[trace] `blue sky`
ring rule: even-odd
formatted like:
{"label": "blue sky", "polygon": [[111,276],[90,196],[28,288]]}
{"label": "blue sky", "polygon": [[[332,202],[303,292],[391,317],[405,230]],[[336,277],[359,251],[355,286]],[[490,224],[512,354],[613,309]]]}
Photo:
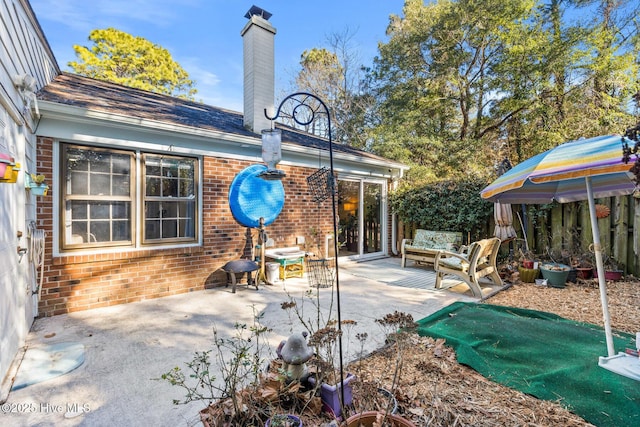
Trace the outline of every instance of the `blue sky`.
{"label": "blue sky", "polygon": [[362,65],[369,65],[376,54],[378,41],[386,41],[385,31],[391,14],[401,15],[404,0],[324,0],[320,2],[301,0],[127,0],[31,0],[32,6],[62,70],[69,71],[68,62],[76,59],[72,45],[91,46],[88,37],[92,29],[113,27],[136,36],[141,36],[169,50],[174,59],[196,80],[197,93],[196,98],[208,104],[237,111],[242,111],[242,41],[240,32],[248,20],[243,16],[254,4],[273,14],[270,21],[277,31],[275,40],[276,62],[276,98],[286,93],[299,67],[300,54],[305,50],[317,47],[327,47],[326,36],[348,30],[353,33],[352,46],[358,52]]}

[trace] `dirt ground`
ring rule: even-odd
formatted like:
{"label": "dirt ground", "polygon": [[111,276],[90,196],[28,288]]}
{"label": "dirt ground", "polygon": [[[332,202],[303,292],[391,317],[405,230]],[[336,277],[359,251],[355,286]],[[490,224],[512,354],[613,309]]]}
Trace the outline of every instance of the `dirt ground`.
{"label": "dirt ground", "polygon": [[[399,406],[405,411],[403,415],[419,426],[494,426],[501,425],[540,426],[591,426],[586,421],[554,402],[540,400],[492,382],[469,368],[457,363],[455,353],[441,341],[426,337],[410,336],[411,341],[403,355],[403,373],[397,392]],[[569,283],[565,289],[549,288],[526,283],[516,284],[492,297],[485,303],[532,309],[551,312],[570,319],[602,325],[602,311],[597,281],[581,281],[576,284]],[[613,329],[635,334],[640,328],[640,281],[609,282],[607,292]],[[380,372],[389,371],[385,381],[391,382],[393,371],[389,362],[395,354],[383,351],[368,358],[366,363],[354,368],[359,370],[360,378],[380,378]]]}

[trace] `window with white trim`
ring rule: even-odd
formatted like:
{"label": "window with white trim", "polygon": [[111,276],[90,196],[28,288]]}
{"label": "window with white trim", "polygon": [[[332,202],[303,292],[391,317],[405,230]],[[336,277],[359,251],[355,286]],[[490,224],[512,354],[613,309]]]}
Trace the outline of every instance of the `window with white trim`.
{"label": "window with white trim", "polygon": [[[197,242],[197,211],[198,213],[197,181],[199,162],[197,158],[165,155],[122,150],[114,150],[65,144],[61,144],[61,180],[62,184],[61,203],[62,249],[75,249],[114,246],[158,245]],[[141,224],[140,230],[136,230],[136,224]],[[137,187],[142,190],[137,194]]]}
{"label": "window with white trim", "polygon": [[144,190],[144,243],[157,242],[164,242],[170,240],[195,240],[195,215],[196,209],[195,186],[195,174],[196,160],[192,159],[143,154],[145,179]]}

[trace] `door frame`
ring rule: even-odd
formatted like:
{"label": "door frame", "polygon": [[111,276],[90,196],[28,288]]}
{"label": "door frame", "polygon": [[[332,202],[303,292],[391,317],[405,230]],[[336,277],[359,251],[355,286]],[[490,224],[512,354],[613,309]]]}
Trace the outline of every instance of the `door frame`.
{"label": "door frame", "polygon": [[[344,259],[358,261],[375,258],[379,258],[388,255],[388,243],[389,239],[388,232],[388,183],[386,179],[347,175],[342,175],[338,177],[338,190],[340,185],[340,181],[359,182],[358,203],[358,254],[344,255],[338,257]],[[381,187],[380,213],[381,245],[382,250],[377,252],[368,253],[364,253],[364,242],[362,237],[364,236],[364,219],[363,221],[364,211],[363,207],[364,201],[364,183],[376,184]]]}

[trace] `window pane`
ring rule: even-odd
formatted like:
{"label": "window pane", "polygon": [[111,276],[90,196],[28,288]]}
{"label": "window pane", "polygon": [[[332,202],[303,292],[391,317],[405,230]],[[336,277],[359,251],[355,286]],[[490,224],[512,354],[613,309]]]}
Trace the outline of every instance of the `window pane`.
{"label": "window pane", "polygon": [[146,205],[146,218],[150,219],[159,218],[161,217],[161,209],[160,202],[147,202]]}
{"label": "window pane", "polygon": [[176,159],[168,159],[164,158],[166,159],[162,159],[162,176],[171,177],[178,177],[178,162],[180,162]]}
{"label": "window pane", "polygon": [[161,182],[160,178],[155,177],[147,177],[146,182],[146,195],[149,196],[160,196],[161,194],[160,187],[161,189]]}
{"label": "window pane", "polygon": [[115,219],[124,219],[128,220],[130,217],[129,207],[130,205],[129,203],[119,202],[115,202],[112,206],[112,217]]}
{"label": "window pane", "polygon": [[146,162],[146,172],[147,176],[154,176],[158,177],[161,176],[161,169],[159,161],[155,160],[151,160]]}
{"label": "window pane", "polygon": [[131,175],[131,164],[129,156],[116,155],[112,155],[112,172],[115,174],[119,174],[128,176]]}
{"label": "window pane", "polygon": [[158,220],[147,220],[145,223],[145,237],[148,239],[159,239],[160,237],[160,221]]}
{"label": "window pane", "polygon": [[86,222],[73,222],[72,225],[71,229],[72,231],[72,235],[78,235],[83,240],[80,242],[75,242],[77,243],[81,243],[86,240],[84,239],[87,237],[88,223]]}
{"label": "window pane", "polygon": [[354,181],[346,181],[340,180],[338,184],[339,201],[338,199],[339,226],[340,232],[339,236],[340,248],[340,256],[347,255],[359,254],[359,249],[358,245],[359,239],[359,217],[360,195],[360,182]]}
{"label": "window pane", "polygon": [[95,242],[111,242],[110,233],[110,226],[109,222],[105,221],[94,221],[90,223],[91,239],[95,239]]}
{"label": "window pane", "polygon": [[73,171],[75,172],[71,172],[71,194],[88,194],[88,173],[84,172],[77,172]]}
{"label": "window pane", "polygon": [[90,178],[90,195],[110,195],[110,176],[105,174],[92,174]]}
{"label": "window pane", "polygon": [[99,154],[95,156],[90,166],[92,172],[98,172],[111,173],[111,161],[112,155],[108,153],[103,152],[99,152]]}
{"label": "window pane", "polygon": [[72,220],[83,219],[87,219],[88,217],[88,207],[86,202],[78,201],[71,203],[71,210],[72,208],[71,218]]}
{"label": "window pane", "polygon": [[68,194],[79,195],[113,195],[130,196],[130,182],[132,154],[116,153],[111,153],[101,150],[82,149],[66,147],[66,151],[62,154],[66,156],[67,173],[66,180],[72,184],[67,190]]}
{"label": "window pane", "polygon": [[364,240],[363,244],[364,248],[364,253],[372,253],[382,251],[382,198],[382,184],[364,182],[364,189],[363,211],[364,225]]}
{"label": "window pane", "polygon": [[112,181],[112,195],[117,196],[128,196],[130,193],[129,176],[114,175]]}
{"label": "window pane", "polygon": [[189,197],[194,195],[194,183],[192,179],[186,180],[187,179],[182,179],[181,181],[180,179],[179,197]]}
{"label": "window pane", "polygon": [[70,170],[77,171],[88,171],[89,169],[89,161],[85,159],[79,157],[74,161],[69,163],[70,167]]}
{"label": "window pane", "polygon": [[178,216],[178,204],[175,202],[163,202],[163,217],[166,218],[174,218]]}
{"label": "window pane", "polygon": [[180,225],[180,237],[193,238],[195,238],[195,232],[194,221],[190,219],[182,219],[179,221]]}
{"label": "window pane", "polygon": [[163,178],[162,183],[162,196],[165,197],[177,197],[178,195],[178,184],[177,179],[167,178]]}
{"label": "window pane", "polygon": [[112,225],[113,225],[113,241],[131,241],[131,230],[130,223],[127,219],[122,221],[114,221]]}
{"label": "window pane", "polygon": [[110,215],[110,205],[102,203],[92,203],[90,206],[90,217],[92,220],[99,219],[109,219]]}
{"label": "window pane", "polygon": [[165,238],[173,238],[178,237],[177,232],[177,221],[175,220],[164,220],[166,221],[162,221],[162,237]]}

